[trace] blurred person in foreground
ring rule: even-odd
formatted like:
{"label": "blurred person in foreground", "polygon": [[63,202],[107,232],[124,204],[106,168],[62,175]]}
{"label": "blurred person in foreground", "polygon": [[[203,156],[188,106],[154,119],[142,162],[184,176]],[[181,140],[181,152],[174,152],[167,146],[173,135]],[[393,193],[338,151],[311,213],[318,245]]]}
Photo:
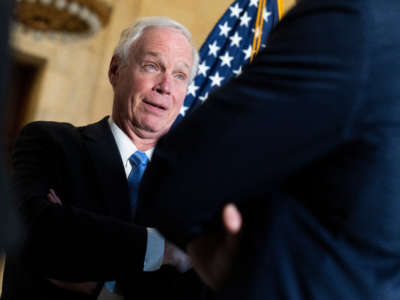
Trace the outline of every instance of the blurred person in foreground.
{"label": "blurred person in foreground", "polygon": [[175,299],[196,299],[196,287],[201,287],[193,271],[181,274],[190,267],[190,262],[184,253],[168,242],[154,229],[135,225],[135,220],[138,185],[158,139],[167,132],[179,113],[189,85],[197,69],[198,55],[188,30],[178,23],[166,17],[152,17],[142,19],[124,31],[112,57],[108,74],[114,93],[112,115],[88,126],[76,127],[68,123],[48,122],[35,122],[27,125],[20,133],[13,158],[14,180],[20,208],[27,231],[23,250],[19,256],[7,259],[5,274],[3,299],[23,299],[27,298],[50,299],[96,299],[105,281],[111,295],[118,293],[128,299],[159,299],[165,296]]}
{"label": "blurred person in foreground", "polygon": [[[15,208],[12,203],[12,194],[10,193],[8,173],[4,150],[5,148],[5,142],[6,114],[8,105],[7,101],[8,97],[9,76],[10,68],[10,53],[9,40],[10,18],[13,5],[12,1],[5,0],[0,2],[0,56],[2,59],[2,64],[0,70],[0,262],[3,250],[14,251],[17,249],[21,239],[21,233],[22,229]],[[0,273],[2,268],[0,267]]]}
{"label": "blurred person in foreground", "polygon": [[[267,45],[241,75],[211,94],[206,102],[159,140],[150,165],[143,178],[136,222],[156,227],[169,239],[188,251],[198,272],[208,284],[218,290],[221,299],[353,299],[388,300],[398,299],[400,294],[400,119],[400,33],[398,24],[400,17],[400,2],[396,0],[301,0],[271,32]],[[228,230],[219,232],[221,209],[231,201],[237,206],[226,206],[223,219]]]}

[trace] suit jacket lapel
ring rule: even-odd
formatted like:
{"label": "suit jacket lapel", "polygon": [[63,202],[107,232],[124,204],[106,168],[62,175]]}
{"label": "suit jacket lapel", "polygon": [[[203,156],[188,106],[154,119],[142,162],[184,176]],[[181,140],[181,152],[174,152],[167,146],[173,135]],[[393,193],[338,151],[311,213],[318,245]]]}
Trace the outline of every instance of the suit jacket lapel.
{"label": "suit jacket lapel", "polygon": [[102,192],[105,206],[110,215],[132,222],[127,181],[123,165],[117,145],[108,124],[107,117],[101,120],[101,121],[82,128],[82,133],[88,152],[88,158],[93,166],[94,174],[94,181]]}

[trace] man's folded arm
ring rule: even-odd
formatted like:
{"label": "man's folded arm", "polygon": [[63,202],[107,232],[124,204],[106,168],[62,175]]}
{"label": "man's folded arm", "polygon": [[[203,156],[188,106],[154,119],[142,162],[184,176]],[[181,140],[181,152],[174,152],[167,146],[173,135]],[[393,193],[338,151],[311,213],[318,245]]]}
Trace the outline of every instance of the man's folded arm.
{"label": "man's folded arm", "polygon": [[[97,214],[67,204],[62,206],[50,202],[47,195],[51,187],[58,193],[63,190],[62,183],[62,175],[58,169],[57,155],[59,151],[57,147],[40,127],[36,125],[29,125],[22,132],[17,141],[14,157],[14,183],[15,191],[18,196],[19,207],[24,219],[26,230],[26,250],[23,255],[30,264],[34,264],[35,270],[42,272],[45,277],[69,281],[94,281],[111,280],[138,271],[142,271],[146,247],[147,237],[146,227],[139,226],[110,217]],[[69,201],[63,199],[64,204]]]}

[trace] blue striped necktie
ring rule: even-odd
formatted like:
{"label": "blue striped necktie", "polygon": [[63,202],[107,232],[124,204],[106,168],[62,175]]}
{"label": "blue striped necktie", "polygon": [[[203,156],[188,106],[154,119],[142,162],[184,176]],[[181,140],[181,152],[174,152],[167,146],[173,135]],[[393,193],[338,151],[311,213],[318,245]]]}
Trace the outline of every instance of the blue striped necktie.
{"label": "blue striped necktie", "polygon": [[136,213],[136,210],[138,198],[138,194],[140,182],[145,170],[149,160],[145,153],[140,151],[136,151],[135,153],[130,156],[129,161],[132,167],[132,169],[128,177],[128,182],[129,192],[131,204],[132,217],[134,217]]}
{"label": "blue striped necktie", "polygon": [[[145,153],[140,151],[136,151],[135,153],[130,156],[129,161],[132,167],[132,169],[128,177],[128,184],[129,192],[131,207],[132,217],[134,218],[136,211],[138,196],[139,185],[149,160]],[[115,287],[116,281],[108,281],[104,284],[110,292],[115,292]]]}

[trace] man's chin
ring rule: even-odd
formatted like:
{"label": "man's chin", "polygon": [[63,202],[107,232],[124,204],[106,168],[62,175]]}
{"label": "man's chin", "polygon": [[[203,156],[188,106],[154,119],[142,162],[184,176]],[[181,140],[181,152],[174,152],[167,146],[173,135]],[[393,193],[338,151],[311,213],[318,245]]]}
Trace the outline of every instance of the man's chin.
{"label": "man's chin", "polygon": [[155,135],[161,136],[163,135],[169,130],[170,126],[165,126],[167,125],[163,124],[152,122],[147,122],[141,125],[142,129],[142,130]]}

